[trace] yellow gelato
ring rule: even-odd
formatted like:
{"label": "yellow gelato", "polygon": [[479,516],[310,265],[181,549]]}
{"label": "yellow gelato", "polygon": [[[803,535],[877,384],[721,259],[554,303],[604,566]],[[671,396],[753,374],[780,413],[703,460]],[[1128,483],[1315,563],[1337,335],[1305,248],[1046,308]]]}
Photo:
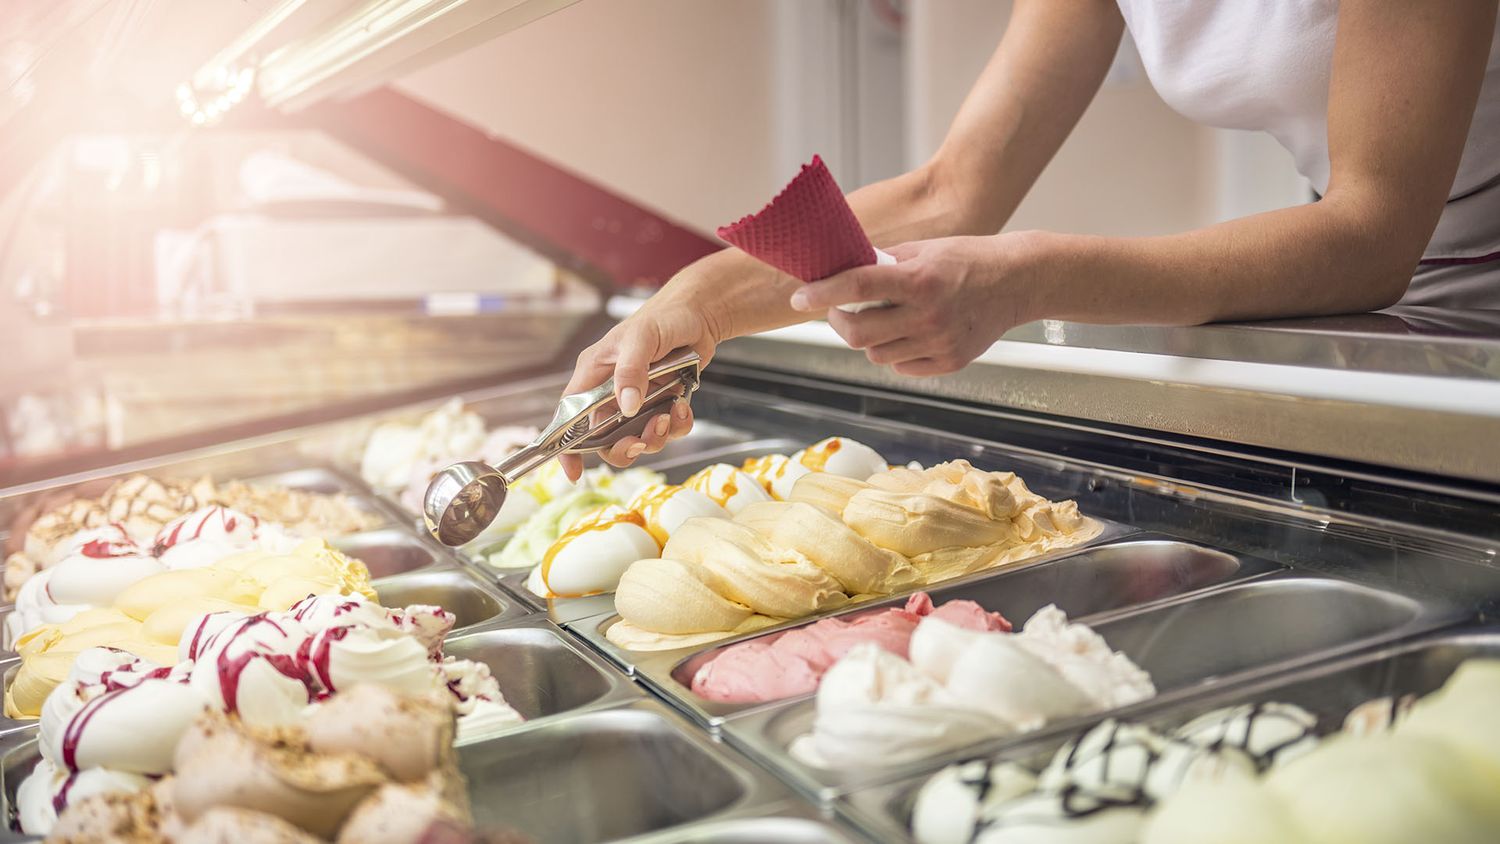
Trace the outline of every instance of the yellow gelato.
{"label": "yellow gelato", "polygon": [[284,555],[256,551],[231,556],[205,568],[165,571],[145,578],[122,591],[112,607],[87,610],[63,624],[41,626],[16,642],[22,664],[6,691],[5,708],[8,718],[38,718],[45,697],[65,679],[78,653],[90,647],[103,646],[124,650],[166,666],[177,663],[177,643],[190,620],[205,613],[228,610],[251,614],[267,610],[283,611],[312,594],[358,594],[372,601],[377,599],[365,564],[340,552],[321,539],[306,540]]}
{"label": "yellow gelato", "polygon": [[798,478],[787,500],[743,504],[732,521],[690,518],[670,537],[659,560],[635,562],[623,575],[616,593],[616,608],[622,619],[607,630],[609,640],[632,651],[689,647],[840,606],[854,597],[881,595],[975,571],[1004,565],[1094,538],[1101,526],[1079,514],[1074,502],[1053,502],[1034,493],[1013,473],[980,471],[961,459],[926,469],[890,468],[861,481],[817,470]]}

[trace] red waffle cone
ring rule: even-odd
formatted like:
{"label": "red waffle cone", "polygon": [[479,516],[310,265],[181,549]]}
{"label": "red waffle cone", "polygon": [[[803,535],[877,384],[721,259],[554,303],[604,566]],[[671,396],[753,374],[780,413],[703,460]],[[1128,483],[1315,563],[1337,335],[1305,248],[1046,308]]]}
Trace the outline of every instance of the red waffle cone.
{"label": "red waffle cone", "polygon": [[851,268],[876,263],[876,253],[833,177],[817,155],[763,210],[717,230],[719,238],[805,282],[816,281]]}

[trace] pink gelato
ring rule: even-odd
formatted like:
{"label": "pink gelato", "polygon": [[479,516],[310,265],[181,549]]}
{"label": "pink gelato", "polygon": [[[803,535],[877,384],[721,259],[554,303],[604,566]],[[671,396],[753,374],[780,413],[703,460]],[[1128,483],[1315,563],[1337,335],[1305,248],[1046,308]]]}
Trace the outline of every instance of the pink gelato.
{"label": "pink gelato", "polygon": [[937,608],[925,592],[910,596],[904,608],[893,608],[855,616],[849,619],[830,618],[776,635],[729,646],[697,670],[690,684],[693,692],[708,700],[733,703],[762,702],[813,693],[827,670],[855,645],[868,642],[905,659],[911,636],[922,618],[932,616],[969,630],[1010,632],[1011,624],[998,613],[989,612],[971,600],[950,601]]}

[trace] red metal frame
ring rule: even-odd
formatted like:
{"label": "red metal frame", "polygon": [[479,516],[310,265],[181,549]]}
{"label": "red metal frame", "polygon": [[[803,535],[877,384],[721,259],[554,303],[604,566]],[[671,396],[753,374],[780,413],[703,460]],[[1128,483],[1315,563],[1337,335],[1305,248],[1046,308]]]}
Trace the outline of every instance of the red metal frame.
{"label": "red metal frame", "polygon": [[724,247],[721,243],[653,212],[573,172],[392,89],[382,88],[345,101],[321,103],[294,118],[295,122],[317,128],[370,156],[459,208],[538,249],[562,265],[620,288],[660,285],[691,261]]}

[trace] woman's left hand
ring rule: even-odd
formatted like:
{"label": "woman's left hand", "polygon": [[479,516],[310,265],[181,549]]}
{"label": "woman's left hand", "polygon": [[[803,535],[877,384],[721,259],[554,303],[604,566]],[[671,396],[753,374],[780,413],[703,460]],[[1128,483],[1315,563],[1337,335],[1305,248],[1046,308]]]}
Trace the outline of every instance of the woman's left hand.
{"label": "woman's left hand", "polygon": [[[905,243],[888,249],[897,264],[863,266],[802,287],[792,295],[791,306],[800,311],[828,310],[828,322],[852,349],[864,349],[869,360],[906,376],[926,376],[956,372],[977,357],[1010,328],[1037,317],[1031,314],[1035,282],[1025,278],[1018,256],[1024,249],[1024,234],[1010,233],[984,237],[954,237]],[[886,300],[892,306],[850,313],[836,309],[839,304]]]}

